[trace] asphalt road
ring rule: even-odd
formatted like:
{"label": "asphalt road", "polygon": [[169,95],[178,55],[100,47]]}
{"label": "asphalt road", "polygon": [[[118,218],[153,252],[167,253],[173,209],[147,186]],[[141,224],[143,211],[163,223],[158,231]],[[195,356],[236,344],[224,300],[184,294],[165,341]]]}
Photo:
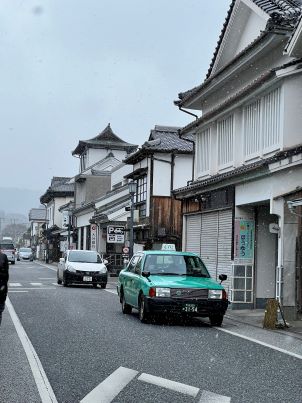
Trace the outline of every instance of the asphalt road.
{"label": "asphalt road", "polygon": [[160,403],[213,402],[252,403],[279,402],[302,403],[302,360],[210,327],[206,320],[193,320],[188,323],[163,321],[149,324],[141,324],[135,311],[130,315],[123,315],[115,289],[115,279],[111,279],[106,290],[83,286],[63,287],[56,284],[56,271],[31,262],[18,262],[15,266],[11,266],[9,296],[12,304],[41,362],[58,402],[77,402],[90,403],[100,401],[86,396],[101,383],[100,389],[95,391],[95,395],[108,393],[108,401],[123,403],[137,403],[156,402]]}

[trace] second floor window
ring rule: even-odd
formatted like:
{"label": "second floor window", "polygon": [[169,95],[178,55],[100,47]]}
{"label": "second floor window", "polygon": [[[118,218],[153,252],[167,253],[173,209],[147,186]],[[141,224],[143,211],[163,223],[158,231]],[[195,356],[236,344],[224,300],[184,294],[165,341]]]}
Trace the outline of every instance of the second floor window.
{"label": "second floor window", "polygon": [[234,128],[233,115],[228,117],[217,122],[217,127],[218,149],[218,164],[219,168],[224,168],[232,166],[234,157],[234,149],[233,151],[234,143]]}
{"label": "second floor window", "polygon": [[146,176],[139,178],[137,181],[137,187],[136,202],[138,203],[146,201],[147,195],[147,176]]}
{"label": "second floor window", "polygon": [[255,157],[260,155],[264,152],[268,152],[276,150],[279,146],[280,138],[280,109],[281,105],[280,88],[277,88],[254,102],[243,108],[244,130],[244,155],[246,159]]}
{"label": "second floor window", "polygon": [[210,169],[210,137],[211,133],[210,128],[207,129],[198,134],[197,139],[197,154],[196,152],[197,160],[197,175],[200,176],[208,174]]}

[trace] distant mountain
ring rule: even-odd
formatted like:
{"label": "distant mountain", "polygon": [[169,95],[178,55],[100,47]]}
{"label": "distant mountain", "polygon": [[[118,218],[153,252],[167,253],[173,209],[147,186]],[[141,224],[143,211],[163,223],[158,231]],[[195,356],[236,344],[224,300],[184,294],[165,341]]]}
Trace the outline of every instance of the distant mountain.
{"label": "distant mountain", "polygon": [[30,209],[35,207],[39,207],[40,203],[40,197],[43,193],[43,191],[26,189],[0,187],[0,211],[6,215],[13,214],[18,214],[25,215],[27,218]]}

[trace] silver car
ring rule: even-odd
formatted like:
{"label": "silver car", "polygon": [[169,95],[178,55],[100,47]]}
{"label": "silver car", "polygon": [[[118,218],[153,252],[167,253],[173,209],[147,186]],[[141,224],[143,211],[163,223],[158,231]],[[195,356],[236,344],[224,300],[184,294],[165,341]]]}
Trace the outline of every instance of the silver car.
{"label": "silver car", "polygon": [[22,260],[33,261],[33,252],[31,248],[20,248],[17,255],[17,259],[18,261]]}

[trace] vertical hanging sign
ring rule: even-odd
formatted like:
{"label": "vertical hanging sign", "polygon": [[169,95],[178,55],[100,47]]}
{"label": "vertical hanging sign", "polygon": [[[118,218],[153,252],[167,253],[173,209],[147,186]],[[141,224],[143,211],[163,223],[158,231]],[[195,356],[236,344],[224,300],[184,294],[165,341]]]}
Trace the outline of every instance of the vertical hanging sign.
{"label": "vertical hanging sign", "polygon": [[97,250],[96,245],[97,247],[96,243],[97,237],[97,228],[96,224],[91,224],[91,246],[90,244],[91,248],[89,248],[93,251],[96,251]]}
{"label": "vertical hanging sign", "polygon": [[234,259],[235,263],[239,263],[252,264],[254,259],[254,247],[255,229],[255,225],[253,220],[241,219],[235,219],[234,234]]}

